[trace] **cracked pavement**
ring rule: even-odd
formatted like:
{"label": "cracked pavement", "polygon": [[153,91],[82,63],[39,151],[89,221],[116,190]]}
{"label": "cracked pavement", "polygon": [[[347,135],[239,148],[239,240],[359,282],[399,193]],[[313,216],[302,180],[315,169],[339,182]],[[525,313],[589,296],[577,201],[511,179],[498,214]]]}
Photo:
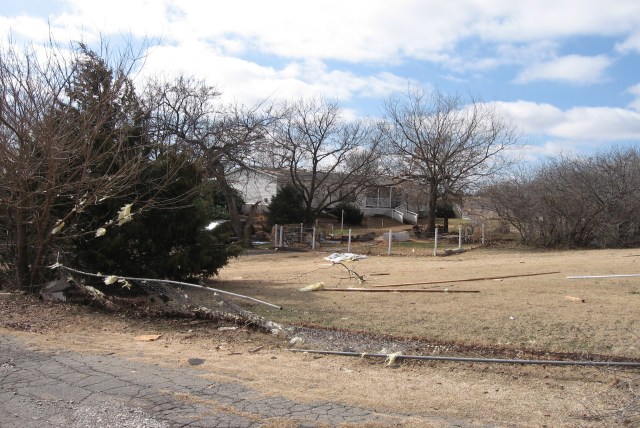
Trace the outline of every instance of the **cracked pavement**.
{"label": "cracked pavement", "polygon": [[329,401],[306,403],[292,401],[281,397],[267,397],[239,383],[214,382],[200,377],[198,370],[187,368],[169,368],[129,361],[113,355],[87,355],[69,351],[47,352],[29,350],[18,339],[0,335],[0,426],[5,428],[68,427],[237,427],[284,426],[288,427],[359,426],[403,426],[410,420],[418,426],[435,424],[460,426],[460,422],[418,418],[408,415],[391,414]]}

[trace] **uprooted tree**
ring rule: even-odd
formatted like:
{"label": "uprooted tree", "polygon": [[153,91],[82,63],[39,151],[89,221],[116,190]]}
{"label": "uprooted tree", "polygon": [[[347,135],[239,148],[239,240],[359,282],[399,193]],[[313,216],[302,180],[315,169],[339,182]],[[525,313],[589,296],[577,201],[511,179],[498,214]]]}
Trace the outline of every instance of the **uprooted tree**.
{"label": "uprooted tree", "polygon": [[474,99],[465,100],[458,95],[448,95],[438,91],[428,92],[421,88],[413,88],[408,91],[404,97],[388,99],[385,106],[386,118],[382,126],[393,165],[390,172],[400,180],[409,180],[420,183],[427,195],[428,207],[427,228],[433,232],[435,228],[438,203],[440,199],[451,200],[460,196],[462,192],[483,178],[491,176],[505,165],[506,159],[503,155],[518,144],[516,132],[510,124],[496,109],[494,105],[480,102]]}
{"label": "uprooted tree", "polygon": [[[170,210],[184,206],[192,190],[166,197],[167,184],[175,183],[179,171],[188,166],[189,160],[175,151],[163,154],[149,132],[149,112],[137,96],[129,75],[137,66],[139,57],[127,53],[119,56],[111,54],[104,44],[105,50],[97,53],[83,44],[73,44],[70,49],[59,48],[52,42],[42,52],[33,47],[21,49],[11,44],[0,49],[0,224],[7,239],[2,251],[2,258],[12,272],[18,285],[24,289],[40,283],[55,273],[46,267],[57,261],[78,260],[77,253],[104,234],[152,208]],[[176,162],[164,162],[170,154]],[[149,174],[153,167],[159,173]]]}
{"label": "uprooted tree", "polygon": [[75,44],[69,54],[51,43],[43,56],[32,48],[19,49],[13,44],[0,50],[0,161],[2,214],[8,233],[9,244],[6,249],[20,287],[28,287],[46,278],[46,267],[57,252],[63,252],[70,237],[96,232],[83,229],[80,217],[87,207],[114,196],[129,196],[132,203],[138,198],[130,193],[132,182],[136,182],[148,161],[143,143],[139,143],[138,112],[127,104],[131,103],[132,86],[127,76],[137,62],[137,58],[130,56],[114,57],[110,66],[82,44]]}

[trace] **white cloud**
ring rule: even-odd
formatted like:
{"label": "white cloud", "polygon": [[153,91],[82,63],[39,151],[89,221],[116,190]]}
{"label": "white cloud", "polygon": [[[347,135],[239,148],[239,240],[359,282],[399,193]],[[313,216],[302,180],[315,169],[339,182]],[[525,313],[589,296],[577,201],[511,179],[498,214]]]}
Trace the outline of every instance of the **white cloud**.
{"label": "white cloud", "polygon": [[516,83],[527,83],[532,81],[541,80],[561,81],[576,84],[586,84],[597,83],[603,81],[605,72],[612,63],[611,59],[603,55],[595,56],[568,55],[544,62],[535,63],[523,70],[515,80]]}
{"label": "white cloud", "polygon": [[525,101],[517,101],[515,102],[497,102],[498,109],[508,114],[515,122],[518,127],[523,133],[532,135],[549,133],[547,131],[562,122],[564,113],[561,109],[549,104],[544,104]]}
{"label": "white cloud", "polygon": [[640,112],[640,83],[637,84],[627,89],[627,92],[633,95],[636,98],[629,104],[629,108],[631,108],[635,110]]}
{"label": "white cloud", "polygon": [[622,108],[602,107],[579,107],[562,110],[552,105],[521,101],[515,102],[502,102],[496,103],[499,109],[509,115],[523,133],[537,139],[543,137],[563,145],[580,144],[591,144],[596,145],[605,143],[635,140],[640,140],[640,112]]}
{"label": "white cloud", "polygon": [[615,47],[617,51],[624,54],[631,53],[640,53],[640,30],[630,35],[622,42],[617,43]]}
{"label": "white cloud", "polygon": [[328,68],[324,62],[317,60],[309,60],[301,62],[291,62],[279,68],[260,65],[254,62],[227,55],[221,51],[203,43],[193,43],[186,46],[159,46],[151,49],[140,77],[157,75],[182,73],[207,79],[209,83],[218,87],[227,99],[253,103],[269,98],[291,99],[303,96],[321,96],[340,99],[344,101],[356,96],[363,97],[384,97],[395,91],[400,91],[406,88],[407,80],[383,71],[373,75],[358,75],[349,71]]}
{"label": "white cloud", "polygon": [[633,140],[640,140],[640,112],[620,108],[598,107],[580,107],[570,109],[565,112],[564,121],[550,129],[550,134],[566,138],[587,141],[610,141]]}

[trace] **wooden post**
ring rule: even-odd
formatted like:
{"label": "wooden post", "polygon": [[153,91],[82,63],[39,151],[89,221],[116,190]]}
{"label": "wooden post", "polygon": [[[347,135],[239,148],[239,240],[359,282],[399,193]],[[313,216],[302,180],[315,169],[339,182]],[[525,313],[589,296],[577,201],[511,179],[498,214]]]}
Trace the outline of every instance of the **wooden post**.
{"label": "wooden post", "polygon": [[304,243],[304,223],[300,223],[300,243]]}
{"label": "wooden post", "polygon": [[436,256],[437,256],[438,240],[438,229],[436,226],[434,233],[435,231],[434,238],[434,250],[433,255]]}
{"label": "wooden post", "polygon": [[484,247],[485,243],[485,226],[484,222],[481,226],[482,237],[481,238],[481,242]]}
{"label": "wooden post", "polygon": [[462,247],[462,230],[460,225],[459,228],[459,237],[458,242],[459,244],[458,249],[461,249]]}
{"label": "wooden post", "polygon": [[280,226],[280,247],[283,247],[284,235],[284,226]]}
{"label": "wooden post", "polygon": [[391,253],[392,243],[392,229],[389,229],[388,244],[388,255],[392,254]]}
{"label": "wooden post", "polygon": [[351,251],[351,237],[352,229],[349,229],[348,234],[348,243],[347,252],[350,253]]}

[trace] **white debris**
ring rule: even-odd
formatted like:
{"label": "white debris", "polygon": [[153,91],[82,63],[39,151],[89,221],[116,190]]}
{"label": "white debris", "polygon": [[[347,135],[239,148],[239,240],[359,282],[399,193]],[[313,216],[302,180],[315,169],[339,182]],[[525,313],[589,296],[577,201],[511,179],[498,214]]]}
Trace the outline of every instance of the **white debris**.
{"label": "white debris", "polygon": [[324,258],[325,260],[330,261],[334,263],[337,263],[345,261],[354,261],[368,258],[364,255],[349,253],[334,253]]}
{"label": "white debris", "polygon": [[314,291],[319,289],[324,288],[324,282],[319,282],[317,283],[311,284],[307,286],[300,289],[299,290],[299,291],[304,292]]}

